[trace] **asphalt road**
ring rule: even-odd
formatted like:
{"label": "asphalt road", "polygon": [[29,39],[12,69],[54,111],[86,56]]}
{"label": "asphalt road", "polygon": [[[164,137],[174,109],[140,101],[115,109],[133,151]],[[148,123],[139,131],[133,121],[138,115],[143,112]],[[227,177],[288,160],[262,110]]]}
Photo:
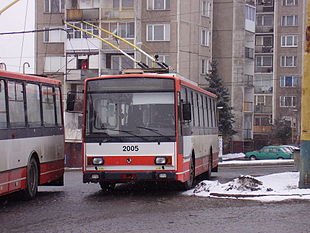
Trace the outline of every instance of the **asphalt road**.
{"label": "asphalt road", "polygon": [[[264,203],[253,201],[203,198],[186,196],[172,187],[168,188],[160,185],[147,185],[137,184],[121,185],[113,192],[108,194],[101,191],[98,184],[81,184],[82,176],[80,171],[72,171],[65,174],[66,185],[62,187],[41,187],[36,199],[28,202],[20,201],[18,195],[13,195],[0,198],[0,232],[89,232],[154,233],[162,232],[188,233],[197,232],[201,233],[212,232],[301,232],[309,232],[310,226],[309,215],[310,201],[286,201],[278,203]],[[213,173],[212,179],[226,182],[242,174],[247,175],[263,175],[287,171],[295,171],[292,166],[260,166],[256,167],[221,167],[218,173]]]}

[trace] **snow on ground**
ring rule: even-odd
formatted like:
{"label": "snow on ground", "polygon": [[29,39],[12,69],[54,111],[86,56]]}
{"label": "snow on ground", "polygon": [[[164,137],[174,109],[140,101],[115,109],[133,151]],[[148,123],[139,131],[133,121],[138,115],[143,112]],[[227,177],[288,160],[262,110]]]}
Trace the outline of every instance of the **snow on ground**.
{"label": "snow on ground", "polygon": [[265,176],[257,177],[245,176],[241,176],[227,183],[222,184],[217,181],[213,181],[205,180],[197,184],[195,188],[183,193],[186,195],[193,195],[201,197],[228,198],[250,200],[256,200],[265,202],[280,201],[291,199],[303,199],[310,200],[310,189],[299,189],[298,186],[299,176],[299,172],[287,172],[285,173],[281,173],[273,174]]}
{"label": "snow on ground", "polygon": [[232,153],[228,154],[223,154],[221,157],[223,161],[226,160],[237,159],[241,158],[245,158],[245,154],[243,153]]}

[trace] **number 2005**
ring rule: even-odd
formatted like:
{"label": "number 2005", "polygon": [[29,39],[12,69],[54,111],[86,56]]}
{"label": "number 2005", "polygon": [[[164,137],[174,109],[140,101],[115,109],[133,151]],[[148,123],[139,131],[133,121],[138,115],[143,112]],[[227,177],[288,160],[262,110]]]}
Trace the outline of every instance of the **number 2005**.
{"label": "number 2005", "polygon": [[134,146],[125,146],[121,147],[124,149],[122,150],[126,152],[131,151],[139,151],[139,147],[136,145]]}

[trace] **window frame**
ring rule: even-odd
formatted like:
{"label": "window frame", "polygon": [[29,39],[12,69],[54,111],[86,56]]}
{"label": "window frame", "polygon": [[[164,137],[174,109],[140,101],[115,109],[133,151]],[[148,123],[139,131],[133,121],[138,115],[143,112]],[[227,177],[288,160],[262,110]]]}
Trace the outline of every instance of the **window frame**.
{"label": "window frame", "polygon": [[147,3],[147,10],[154,11],[163,11],[170,10],[171,8],[171,1],[169,0],[162,0],[163,2],[163,8],[155,8],[155,1],[160,1],[158,0],[148,0]]}
{"label": "window frame", "polygon": [[[171,34],[170,28],[170,24],[147,24],[146,27],[146,41],[151,42],[165,42],[170,41],[170,32]],[[155,30],[153,29],[158,26],[162,26],[163,28],[162,33],[163,31],[163,39],[155,39]],[[150,33],[149,29],[151,29],[151,35],[148,33]]]}
{"label": "window frame", "polygon": [[[281,47],[298,47],[298,35],[282,35],[281,38]],[[289,37],[292,37],[292,45],[288,45],[288,43],[287,42]]]}
{"label": "window frame", "polygon": [[[285,15],[281,17],[281,26],[286,27],[293,27],[298,26],[298,15]],[[289,17],[293,17],[293,21],[292,25],[288,25],[288,21]]]}
{"label": "window frame", "polygon": [[[297,56],[280,56],[280,67],[286,67],[290,68],[293,67],[297,67]],[[292,58],[292,65],[288,65],[288,59],[291,58]]]}
{"label": "window frame", "polygon": [[[289,76],[281,76],[280,79],[280,87],[284,88],[297,87],[298,85],[298,79],[300,79],[296,76],[293,75]],[[291,83],[292,85],[288,86],[290,85],[286,85],[286,79],[287,79],[289,78],[291,79]]]}
{"label": "window frame", "polygon": [[[280,107],[288,108],[291,107],[296,107],[297,105],[297,97],[295,96],[280,96]],[[292,105],[286,105],[286,99],[292,99],[290,100],[291,104]]]}
{"label": "window frame", "polygon": [[201,31],[201,43],[200,41],[201,46],[209,47],[210,45],[210,36],[211,38],[210,30],[206,28],[202,28]]}

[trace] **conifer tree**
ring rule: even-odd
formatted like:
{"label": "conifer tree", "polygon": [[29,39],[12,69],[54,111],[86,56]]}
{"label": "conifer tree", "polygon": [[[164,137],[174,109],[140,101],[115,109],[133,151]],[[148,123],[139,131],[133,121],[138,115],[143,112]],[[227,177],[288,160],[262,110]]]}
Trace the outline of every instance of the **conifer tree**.
{"label": "conifer tree", "polygon": [[211,69],[209,71],[206,78],[209,83],[209,87],[205,89],[217,95],[218,96],[217,105],[218,110],[219,114],[219,132],[223,137],[225,139],[230,139],[232,135],[236,134],[236,130],[233,130],[234,117],[232,113],[232,108],[229,104],[230,100],[228,89],[224,87],[223,82],[218,73],[217,65],[217,61],[212,61],[210,65],[211,65]]}

